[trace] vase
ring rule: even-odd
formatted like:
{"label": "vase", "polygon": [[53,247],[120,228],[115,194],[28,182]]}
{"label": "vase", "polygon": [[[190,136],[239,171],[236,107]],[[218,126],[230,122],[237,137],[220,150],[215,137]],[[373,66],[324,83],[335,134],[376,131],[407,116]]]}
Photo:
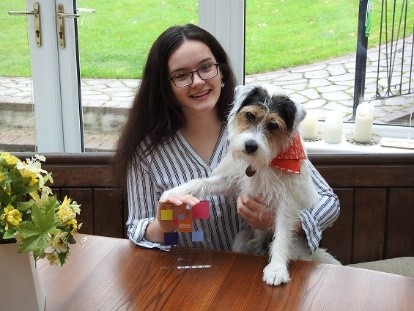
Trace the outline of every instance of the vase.
{"label": "vase", "polygon": [[46,297],[40,282],[39,275],[33,255],[25,253],[18,253],[16,243],[10,243],[8,244],[0,244],[0,271],[1,279],[0,292],[1,310],[15,311],[41,311],[45,310],[45,301]]}

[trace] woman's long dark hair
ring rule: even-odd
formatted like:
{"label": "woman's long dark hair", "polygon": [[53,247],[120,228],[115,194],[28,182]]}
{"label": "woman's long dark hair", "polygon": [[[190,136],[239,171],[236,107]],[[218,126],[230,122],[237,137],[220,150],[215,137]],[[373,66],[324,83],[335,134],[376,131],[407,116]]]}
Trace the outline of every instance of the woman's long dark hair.
{"label": "woman's long dark hair", "polygon": [[[174,26],[169,28],[161,34],[152,46],[145,66],[141,83],[132,103],[128,118],[119,139],[114,159],[114,173],[118,182],[125,183],[127,171],[136,155],[140,161],[146,155],[152,152],[159,144],[173,136],[177,130],[185,126],[185,117],[172,91],[169,79],[168,61],[170,57],[180,46],[186,40],[194,40],[202,42],[208,46],[220,67],[225,85],[221,90],[221,94],[216,105],[219,119],[225,122],[234,97],[235,79],[227,54],[215,37],[205,30],[192,24],[181,26]],[[145,150],[140,150],[140,154],[137,154],[138,146],[148,136],[152,144]]]}

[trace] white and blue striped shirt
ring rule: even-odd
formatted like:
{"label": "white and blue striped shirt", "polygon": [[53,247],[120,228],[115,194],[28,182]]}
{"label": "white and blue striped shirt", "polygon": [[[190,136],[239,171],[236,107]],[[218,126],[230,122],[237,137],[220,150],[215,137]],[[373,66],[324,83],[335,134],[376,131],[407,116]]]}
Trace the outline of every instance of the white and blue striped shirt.
{"label": "white and blue striped shirt", "polygon": [[[145,231],[149,223],[154,221],[159,199],[164,191],[196,178],[208,177],[221,160],[226,155],[228,148],[227,131],[224,127],[211,158],[210,163],[206,164],[203,160],[192,148],[180,132],[175,135],[172,140],[159,146],[153,153],[140,162],[132,165],[128,173],[127,187],[128,191],[128,203],[129,213],[127,223],[127,231],[129,239],[138,245],[149,248],[159,248],[165,250],[169,249],[169,246],[147,241],[144,237]],[[243,219],[237,214],[236,204],[237,198],[222,195],[203,198],[209,201],[211,210],[209,220],[193,224],[209,234],[209,238],[203,247],[229,251],[236,235],[243,225]],[[302,227],[307,235],[309,247],[314,250],[319,246],[323,230],[332,225],[339,215],[339,200],[332,190],[312,164],[308,160],[312,173],[312,178],[321,199],[317,204],[302,212],[300,216]],[[179,244],[185,246],[194,246],[191,240],[181,236]],[[149,143],[148,139],[143,141],[141,146],[145,146]]]}

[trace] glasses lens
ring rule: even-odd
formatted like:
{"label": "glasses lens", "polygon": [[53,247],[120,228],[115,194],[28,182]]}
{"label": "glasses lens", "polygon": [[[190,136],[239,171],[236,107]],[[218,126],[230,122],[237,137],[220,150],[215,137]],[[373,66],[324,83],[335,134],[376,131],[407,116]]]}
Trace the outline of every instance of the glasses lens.
{"label": "glasses lens", "polygon": [[213,64],[207,64],[198,69],[198,73],[200,77],[200,78],[205,80],[210,79],[216,76],[218,73],[217,65]]}
{"label": "glasses lens", "polygon": [[193,77],[194,73],[197,73],[199,77],[203,80],[207,80],[215,77],[218,73],[218,64],[206,64],[201,67],[197,70],[192,72],[181,73],[171,78],[170,78],[173,82],[175,86],[180,88],[185,87],[189,85],[193,82]]}
{"label": "glasses lens", "polygon": [[171,78],[174,83],[177,87],[184,87],[192,83],[192,74],[190,73],[180,73],[182,74],[175,75],[175,76]]}

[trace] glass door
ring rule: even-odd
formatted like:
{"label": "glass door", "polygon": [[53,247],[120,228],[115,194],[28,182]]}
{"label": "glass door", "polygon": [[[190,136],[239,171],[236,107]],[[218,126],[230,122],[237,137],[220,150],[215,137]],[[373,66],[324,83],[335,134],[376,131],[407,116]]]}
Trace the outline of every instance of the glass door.
{"label": "glass door", "polygon": [[[7,6],[2,2],[4,9],[3,14],[8,14],[8,21],[4,23],[3,28],[9,23],[13,24],[17,20],[27,29],[27,33],[24,37],[27,43],[26,56],[30,56],[30,62],[26,62],[25,56],[17,50],[12,39],[7,41],[11,45],[9,53],[11,58],[16,57],[16,64],[27,63],[29,70],[19,72],[7,63],[3,64],[5,81],[9,81],[13,76],[16,81],[22,80],[33,86],[33,91],[28,97],[27,110],[24,116],[18,107],[14,106],[7,123],[2,119],[2,137],[7,137],[7,131],[17,133],[26,130],[22,135],[22,139],[27,140],[30,148],[22,148],[13,151],[62,152],[80,152],[84,151],[82,129],[82,113],[80,103],[80,83],[76,28],[75,2],[71,0],[59,0],[55,1],[43,0],[27,0],[25,6],[16,7],[18,1],[6,1]],[[17,87],[12,91],[6,88],[1,88],[2,94],[9,95],[15,102],[21,90]],[[1,106],[3,110],[10,106],[2,102]],[[14,40],[15,33],[7,31],[2,33],[9,33]],[[20,142],[20,146],[26,146],[25,142]],[[2,113],[2,118],[6,118],[6,113]],[[7,61],[6,57],[2,58],[3,62]],[[25,44],[21,49],[25,50]]]}
{"label": "glass door", "polygon": [[[22,13],[27,11],[25,2],[13,0],[2,0],[0,3],[0,23],[3,30],[0,33],[0,94],[0,151],[18,152],[35,150],[34,109],[33,100],[30,57],[28,43],[28,36],[27,29],[28,15]],[[10,10],[19,13],[19,15],[9,15]]]}

